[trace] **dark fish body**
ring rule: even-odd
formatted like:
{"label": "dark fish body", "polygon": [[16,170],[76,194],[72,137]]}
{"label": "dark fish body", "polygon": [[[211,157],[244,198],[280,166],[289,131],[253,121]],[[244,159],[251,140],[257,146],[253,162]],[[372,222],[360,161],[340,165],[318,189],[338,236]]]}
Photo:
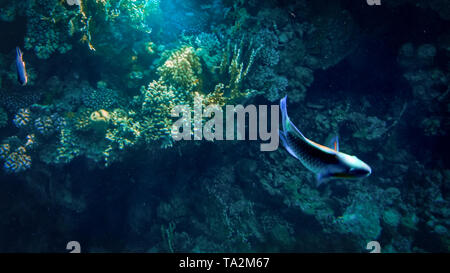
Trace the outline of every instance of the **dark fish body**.
{"label": "dark fish body", "polygon": [[317,148],[309,143],[305,138],[300,135],[296,134],[294,130],[287,130],[284,135],[286,143],[294,153],[297,159],[299,159],[306,168],[316,173],[323,169],[328,165],[333,164],[337,164],[338,160],[336,154],[327,152]]}
{"label": "dark fish body", "polygon": [[23,54],[19,47],[16,47],[16,63],[18,82],[23,86],[25,86],[27,83],[28,78],[27,75],[25,63],[23,60]]}

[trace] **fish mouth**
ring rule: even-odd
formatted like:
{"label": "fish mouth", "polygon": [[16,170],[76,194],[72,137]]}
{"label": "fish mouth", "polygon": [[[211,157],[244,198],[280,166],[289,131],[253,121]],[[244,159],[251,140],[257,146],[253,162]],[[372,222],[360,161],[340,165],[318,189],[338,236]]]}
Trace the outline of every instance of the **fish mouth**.
{"label": "fish mouth", "polygon": [[367,167],[360,170],[360,176],[363,177],[367,177],[371,175],[372,171],[372,170],[368,165]]}
{"label": "fish mouth", "polygon": [[364,166],[364,167],[351,170],[350,174],[356,178],[364,178],[370,176],[372,172],[371,168],[368,166]]}
{"label": "fish mouth", "polygon": [[366,173],[364,177],[367,177],[371,175],[372,171],[371,167],[369,165],[365,164],[364,168],[362,169],[364,169]]}
{"label": "fish mouth", "polygon": [[372,172],[372,170],[370,166],[364,162],[363,162],[362,166],[356,170],[354,171],[357,171],[357,175],[362,178],[370,176]]}

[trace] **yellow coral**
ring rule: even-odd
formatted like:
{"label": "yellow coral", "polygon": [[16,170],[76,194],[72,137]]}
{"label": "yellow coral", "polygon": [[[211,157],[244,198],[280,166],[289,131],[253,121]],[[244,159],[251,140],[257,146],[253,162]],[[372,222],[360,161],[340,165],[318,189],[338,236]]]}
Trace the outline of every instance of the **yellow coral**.
{"label": "yellow coral", "polygon": [[143,115],[142,128],[145,128],[142,132],[147,143],[158,140],[163,141],[170,138],[173,121],[171,114],[172,109],[177,105],[189,105],[192,109],[196,101],[201,101],[203,107],[214,105],[218,107],[222,107],[228,103],[233,103],[243,98],[249,97],[253,91],[249,90],[242,90],[242,83],[250,68],[259,49],[254,49],[249,52],[249,59],[245,65],[242,61],[243,42],[235,45],[233,50],[229,42],[227,48],[224,52],[224,56],[220,71],[222,72],[221,77],[227,79],[228,84],[221,83],[217,83],[212,92],[204,92],[201,78],[202,70],[200,61],[193,48],[189,46],[184,46],[177,50],[173,51],[162,65],[157,70],[160,77],[157,81],[151,82],[146,88],[142,88],[139,102],[142,106],[141,113]]}
{"label": "yellow coral", "polygon": [[153,42],[149,41],[150,42],[145,43],[145,49],[147,53],[152,54],[154,53],[154,49],[155,45]]}
{"label": "yellow coral", "polygon": [[90,118],[91,121],[98,122],[102,122],[106,123],[110,121],[111,117],[110,113],[107,111],[103,109],[101,109],[97,111],[91,113]]}
{"label": "yellow coral", "polygon": [[256,56],[262,47],[257,48],[252,50],[252,43],[251,41],[247,49],[250,54],[246,67],[242,59],[242,53],[244,46],[244,40],[243,38],[239,44],[235,44],[232,51],[230,42],[229,41],[226,50],[224,50],[224,55],[220,70],[222,74],[223,73],[229,73],[229,82],[226,87],[229,91],[229,98],[231,102],[235,102],[253,95],[255,91],[251,90],[242,90],[242,84],[249,71],[253,64]]}
{"label": "yellow coral", "polygon": [[205,98],[205,104],[206,106],[211,105],[216,105],[221,107],[225,105],[227,103],[227,99],[224,96],[224,84],[220,83],[215,86],[215,90],[207,95]]}
{"label": "yellow coral", "polygon": [[74,126],[77,130],[84,130],[88,129],[91,122],[90,118],[91,110],[86,108],[80,108],[74,116],[73,120]]}
{"label": "yellow coral", "polygon": [[201,64],[199,57],[195,53],[194,47],[184,46],[178,50],[174,51],[161,67],[158,68],[158,72],[160,76],[160,80],[169,85],[173,86],[177,89],[182,89],[186,92],[190,92],[196,89],[200,84],[200,76],[202,72]]}
{"label": "yellow coral", "polygon": [[[141,135],[141,128],[140,123],[133,120],[129,115],[133,113],[128,113],[121,109],[115,109],[110,115],[110,121],[112,125],[112,128],[108,128],[106,133],[105,138],[113,143],[117,144],[118,148],[121,150],[126,146],[132,146],[136,144],[139,140]],[[104,153],[109,155],[109,152],[105,150]]]}

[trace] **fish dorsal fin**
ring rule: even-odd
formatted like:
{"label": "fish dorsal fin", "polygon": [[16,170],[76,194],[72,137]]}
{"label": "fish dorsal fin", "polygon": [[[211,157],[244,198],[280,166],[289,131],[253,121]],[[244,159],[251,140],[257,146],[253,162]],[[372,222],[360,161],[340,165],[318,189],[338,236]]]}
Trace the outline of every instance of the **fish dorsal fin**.
{"label": "fish dorsal fin", "polygon": [[286,107],[287,94],[285,97],[280,100],[280,107],[282,114],[282,126],[284,134],[291,133],[303,139],[305,138],[298,128],[292,123],[287,113],[287,105]]}
{"label": "fish dorsal fin", "polygon": [[328,146],[330,148],[336,151],[337,152],[339,152],[339,144],[338,135],[334,135],[334,136],[329,137],[326,143]]}

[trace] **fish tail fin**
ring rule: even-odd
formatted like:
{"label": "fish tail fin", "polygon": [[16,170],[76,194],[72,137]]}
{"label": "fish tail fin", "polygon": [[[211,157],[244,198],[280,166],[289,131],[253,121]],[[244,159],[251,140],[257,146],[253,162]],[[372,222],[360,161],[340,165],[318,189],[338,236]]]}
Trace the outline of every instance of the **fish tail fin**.
{"label": "fish tail fin", "polygon": [[16,52],[19,57],[22,57],[22,52],[18,46],[16,48]]}
{"label": "fish tail fin", "polygon": [[301,138],[305,138],[298,128],[291,122],[289,117],[287,113],[287,105],[286,107],[287,94],[285,97],[280,100],[280,107],[282,115],[282,126],[284,134],[286,134],[289,132],[291,132],[301,137]]}
{"label": "fish tail fin", "polygon": [[287,94],[285,97],[280,100],[280,107],[282,115],[282,127],[284,132],[286,131],[287,123],[285,122],[289,122],[289,118],[287,112],[286,99],[287,101]]}

